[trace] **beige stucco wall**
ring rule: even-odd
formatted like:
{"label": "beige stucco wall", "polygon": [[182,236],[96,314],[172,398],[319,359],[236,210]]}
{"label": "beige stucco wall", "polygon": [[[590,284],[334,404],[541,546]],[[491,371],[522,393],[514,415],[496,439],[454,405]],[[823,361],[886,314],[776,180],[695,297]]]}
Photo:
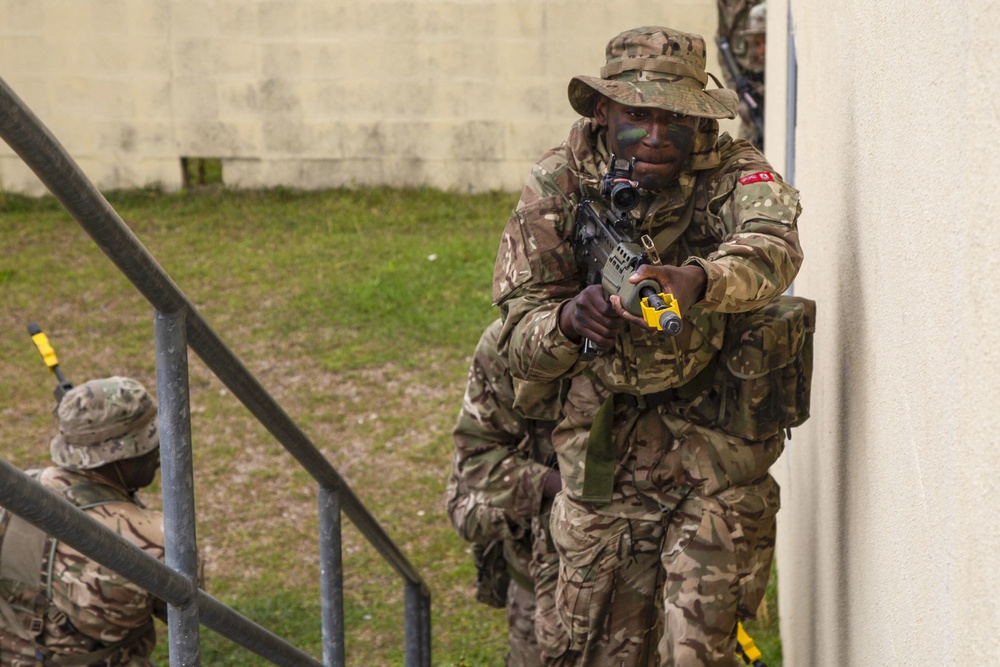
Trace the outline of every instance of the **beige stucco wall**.
{"label": "beige stucco wall", "polygon": [[[711,36],[716,28],[715,2],[707,0],[605,2],[600,0],[371,0],[360,2],[307,0],[0,0],[0,75],[37,114],[102,190],[158,183],[170,190],[181,186],[180,157],[222,158],[226,184],[247,187],[282,185],[309,188],[359,184],[424,185],[464,191],[519,190],[530,164],[540,153],[563,138],[574,117],[564,94],[571,75],[596,73],[603,62],[604,44],[619,30],[645,24],[667,24]],[[0,183],[7,190],[40,193],[43,188],[4,144],[0,149]]]}
{"label": "beige stucco wall", "polygon": [[[1000,261],[990,250],[1000,218],[992,163],[1000,135],[1000,61],[1000,5],[990,0],[901,2],[791,0],[799,67],[795,178],[805,204],[800,229],[807,258],[794,290],[819,302],[812,419],[798,430],[777,468],[783,487],[783,508],[779,516],[780,607],[786,666],[997,665],[996,631],[1000,624],[1000,524],[997,519],[1000,466]],[[786,0],[769,2],[768,155],[783,164],[783,101],[775,100],[784,71]]]}

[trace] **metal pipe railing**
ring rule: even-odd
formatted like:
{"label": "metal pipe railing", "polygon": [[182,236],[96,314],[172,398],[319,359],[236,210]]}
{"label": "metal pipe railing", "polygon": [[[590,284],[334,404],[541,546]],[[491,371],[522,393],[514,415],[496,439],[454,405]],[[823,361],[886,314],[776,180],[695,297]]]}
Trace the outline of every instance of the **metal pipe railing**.
{"label": "metal pipe railing", "polygon": [[[326,494],[333,493],[336,505],[405,581],[406,590],[405,617],[408,666],[430,665],[430,592],[425,582],[333,467],[199,314],[196,308],[150,254],[47,129],[0,78],[0,137],[16,152],[118,268],[148,300],[158,313],[182,323],[187,344],[266,428],[318,482],[321,492],[321,552],[336,544],[339,552],[339,512],[335,522],[322,508],[332,504]],[[342,583],[332,580],[323,582],[324,614],[340,612],[340,620],[324,618],[324,655],[330,654],[327,664],[334,664],[343,650],[342,599],[327,600],[326,595],[342,596]],[[206,610],[201,608],[201,621],[208,626]],[[163,380],[169,389],[178,380],[174,378]],[[326,637],[327,632],[341,632],[341,637]],[[190,425],[188,421],[186,440],[190,446]],[[181,606],[170,599],[164,598],[170,605]],[[223,614],[213,606],[210,613]]]}
{"label": "metal pipe railing", "polygon": [[0,136],[39,178],[110,259],[160,313],[186,312],[188,344],[229,389],[322,486],[339,489],[343,511],[386,560],[406,579],[419,584],[422,592],[429,595],[429,591],[416,571],[332,466],[205,321],[195,307],[149,253],[103,196],[86,177],[58,142],[9,87],[4,80],[0,78]]}
{"label": "metal pipe railing", "polygon": [[[198,563],[195,518],[193,459],[191,435],[188,363],[183,311],[171,315],[155,314],[154,323],[157,387],[159,402],[159,429],[166,565],[197,585]],[[182,609],[171,604],[168,608],[168,641],[172,665],[195,666],[200,664],[200,641],[199,612],[197,604]]]}
{"label": "metal pipe railing", "polygon": [[318,500],[319,516],[321,577],[323,613],[323,653],[324,663],[330,667],[343,667],[345,663],[343,596],[342,535],[339,490],[320,487]]}

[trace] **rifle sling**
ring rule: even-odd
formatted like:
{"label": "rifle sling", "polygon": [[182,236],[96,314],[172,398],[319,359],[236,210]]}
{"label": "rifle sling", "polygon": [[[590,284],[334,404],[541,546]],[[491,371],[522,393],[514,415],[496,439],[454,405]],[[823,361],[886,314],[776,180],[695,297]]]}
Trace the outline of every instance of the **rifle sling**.
{"label": "rifle sling", "polygon": [[657,252],[662,255],[666,249],[678,239],[686,230],[693,219],[698,182],[701,178],[703,172],[696,175],[696,184],[689,200],[680,216],[674,221],[656,234],[653,238],[653,243]]}

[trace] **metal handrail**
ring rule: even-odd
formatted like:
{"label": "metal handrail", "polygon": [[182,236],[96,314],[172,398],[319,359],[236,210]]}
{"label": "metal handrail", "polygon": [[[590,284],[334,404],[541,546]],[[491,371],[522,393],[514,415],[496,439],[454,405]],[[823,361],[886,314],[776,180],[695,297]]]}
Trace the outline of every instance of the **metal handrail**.
{"label": "metal handrail", "polygon": [[[405,581],[404,613],[406,618],[405,654],[407,666],[430,665],[430,591],[421,577],[335,469],[199,314],[196,308],[160,266],[48,130],[1,78],[0,81],[0,137],[13,149],[156,310],[157,384],[161,394],[161,443],[165,477],[173,472],[170,456],[180,457],[180,467],[174,479],[179,487],[189,483],[190,437],[186,355],[187,345],[315,479],[320,489],[320,532],[323,582],[324,638],[324,661],[326,665],[343,663],[342,601],[327,597],[340,595],[340,572],[329,572],[340,560],[339,517],[341,510]],[[166,521],[168,566],[171,560],[171,538],[181,543],[189,539],[193,547],[194,535],[170,535],[171,521]],[[173,615],[181,606],[164,597],[171,604],[170,629],[172,650],[175,634],[183,634]],[[164,511],[166,519],[173,489],[164,484]],[[190,488],[177,490],[185,496],[177,501],[193,505]],[[164,392],[173,396],[171,409],[163,409]],[[190,582],[194,573],[187,566],[180,568]],[[202,593],[194,596],[204,616]],[[79,550],[89,557],[95,557],[90,551]],[[197,651],[191,659],[197,664]]]}

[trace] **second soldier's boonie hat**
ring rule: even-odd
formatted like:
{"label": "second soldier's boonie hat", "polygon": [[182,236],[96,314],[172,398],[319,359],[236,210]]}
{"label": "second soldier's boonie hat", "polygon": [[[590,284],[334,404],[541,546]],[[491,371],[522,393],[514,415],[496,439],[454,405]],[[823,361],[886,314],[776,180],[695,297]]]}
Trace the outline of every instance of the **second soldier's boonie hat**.
{"label": "second soldier's boonie hat", "polygon": [[[570,82],[568,92],[569,100],[575,111],[586,117],[592,117],[599,95],[604,95],[619,103],[630,106],[659,108],[692,116],[715,119],[735,117],[738,106],[737,93],[723,88],[716,78],[706,71],[706,44],[701,36],[663,27],[650,26],[628,30],[611,39],[606,48],[607,60],[600,77],[576,76]],[[717,89],[705,90],[710,77],[716,83]]]}
{"label": "second soldier's boonie hat", "polygon": [[762,2],[754,7],[749,12],[747,16],[747,25],[746,29],[742,30],[741,34],[749,36],[759,34],[766,34],[766,2]]}
{"label": "second soldier's boonie hat", "polygon": [[115,461],[137,457],[156,449],[159,445],[156,404],[143,385],[136,380],[116,376],[109,378],[89,381],[66,392],[55,411],[59,426],[59,434],[52,439],[50,446],[52,460],[61,467],[72,469],[91,469]]}

